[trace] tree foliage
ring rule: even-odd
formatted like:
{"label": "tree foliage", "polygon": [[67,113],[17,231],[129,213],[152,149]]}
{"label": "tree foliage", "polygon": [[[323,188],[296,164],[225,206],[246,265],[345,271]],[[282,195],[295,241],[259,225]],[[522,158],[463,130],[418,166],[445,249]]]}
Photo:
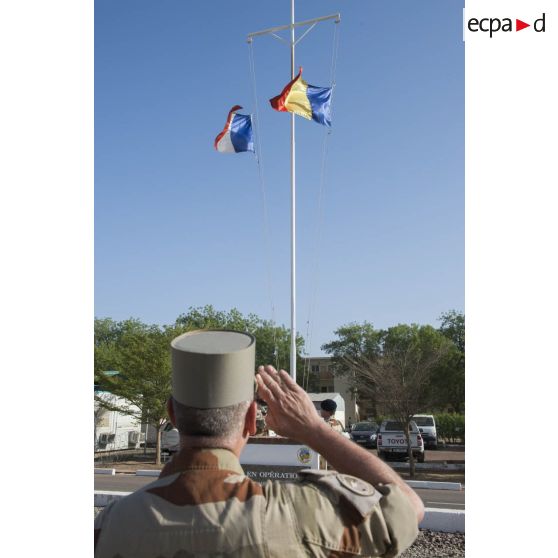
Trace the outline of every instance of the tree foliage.
{"label": "tree foliage", "polygon": [[[166,328],[161,328],[155,325],[146,325],[137,320],[126,320],[118,323],[108,319],[101,320],[95,319],[95,380],[100,390],[108,392],[124,399],[132,405],[137,407],[139,411],[126,404],[112,404],[106,399],[96,395],[96,399],[102,407],[135,417],[138,421],[152,425],[158,430],[167,418],[166,402],[171,392],[170,333]],[[160,436],[157,435],[157,463],[160,458]],[[118,371],[118,375],[106,375],[106,370]]]}
{"label": "tree foliage", "polygon": [[[453,310],[442,314],[440,328],[402,324],[386,329],[375,329],[371,323],[352,323],[341,327],[334,332],[337,338],[321,347],[332,359],[336,374],[346,375],[358,391],[369,395],[397,420],[408,423],[413,414],[434,409],[462,412],[464,399],[465,337],[465,319],[463,314]],[[99,388],[125,399],[140,409],[140,413],[122,407],[110,406],[107,399],[98,402],[106,408],[133,415],[157,428],[167,419],[166,402],[171,392],[171,370],[170,343],[173,338],[185,332],[197,329],[228,329],[248,332],[256,336],[256,364],[271,364],[289,371],[290,353],[290,330],[252,314],[244,315],[236,309],[221,311],[209,305],[190,309],[179,316],[173,324],[164,326],[148,325],[134,318],[118,322],[109,318],[95,319],[94,356],[95,382]],[[305,341],[297,335],[297,368],[299,384],[305,366],[301,355]],[[119,371],[118,375],[107,375],[106,371]],[[157,446],[158,459],[160,439],[158,435]]]}
{"label": "tree foliage", "polygon": [[[441,327],[437,330],[453,344],[448,350],[447,357],[432,372],[430,383],[431,407],[428,411],[443,411],[462,412],[464,408],[465,382],[465,314],[452,310],[440,315]],[[350,360],[366,359],[373,360],[377,358],[382,354],[384,341],[388,330],[375,329],[368,321],[361,324],[353,323],[340,327],[334,333],[337,338],[323,345],[322,349],[332,357],[336,374],[347,376],[356,388],[367,393],[371,400],[375,411],[377,402],[375,386],[369,384],[363,385],[363,381],[349,364]]]}
{"label": "tree foliage", "polygon": [[[174,337],[186,332],[198,329],[226,329],[249,332],[256,337],[256,364],[273,364],[279,368],[289,369],[290,349],[290,331],[252,314],[244,316],[236,308],[226,312],[217,310],[210,306],[190,308],[188,312],[180,315],[172,325],[157,326],[144,324],[140,320],[132,319],[117,322],[109,318],[95,319],[94,335],[95,383],[100,390],[112,393],[139,408],[139,412],[125,404],[111,403],[109,398],[95,397],[101,407],[133,416],[142,422],[152,425],[157,431],[157,461],[160,454],[160,427],[167,419],[166,402],[171,393],[171,362],[170,343]],[[297,349],[298,370],[302,369],[301,351],[303,346],[303,338],[297,337]],[[106,371],[118,371],[117,375],[107,375]]]}
{"label": "tree foliage", "polygon": [[435,329],[431,326],[423,326],[401,324],[379,332],[380,341],[378,350],[370,353],[355,356],[349,355],[344,356],[345,365],[356,373],[359,380],[359,387],[365,391],[372,391],[376,394],[383,406],[397,412],[402,416],[406,414],[410,416],[426,409],[432,404],[431,383],[433,372],[444,362],[451,350],[451,343]]}
{"label": "tree foliage", "polygon": [[355,359],[364,358],[373,359],[381,353],[382,341],[384,332],[380,330],[376,330],[368,321],[362,324],[352,323],[341,327],[334,332],[337,337],[337,339],[325,344],[321,347],[325,352],[331,355],[335,368],[337,374],[344,375],[349,375],[352,371],[348,361]]}
{"label": "tree foliage", "polygon": [[465,417],[463,414],[451,413],[441,413],[435,415],[436,427],[437,433],[439,438],[451,443],[459,442],[464,443],[465,441]]}
{"label": "tree foliage", "polygon": [[353,381],[360,391],[373,397],[391,417],[406,425],[406,433],[412,477],[414,474],[414,461],[411,450],[410,423],[413,415],[430,409],[434,401],[433,380],[435,372],[444,366],[452,351],[453,343],[439,331],[431,326],[408,325],[402,324],[383,330],[376,330],[366,322],[362,327],[355,324],[342,328],[336,332],[340,337],[337,341],[324,345],[323,350],[332,354],[346,374],[349,370],[353,375]]}
{"label": "tree foliage", "polygon": [[440,330],[447,338],[451,340],[464,357],[465,349],[465,317],[463,313],[455,310],[451,310],[442,314],[439,319],[441,322]]}
{"label": "tree foliage", "polygon": [[439,331],[452,342],[452,350],[447,360],[435,371],[432,381],[432,386],[434,394],[434,408],[441,410],[447,410],[459,413],[464,411],[465,393],[465,317],[463,313],[452,310],[441,315],[440,319],[441,323]]}
{"label": "tree foliage", "polygon": [[[175,322],[176,331],[188,331],[196,329],[228,329],[247,332],[255,336],[256,340],[256,364],[273,364],[277,369],[282,368],[289,371],[290,363],[290,347],[291,339],[290,330],[282,326],[278,326],[272,322],[261,318],[254,314],[243,315],[239,310],[233,309],[227,312],[215,310],[211,304],[203,307],[190,308],[188,313],[180,315]],[[302,336],[297,336],[297,371],[302,370],[303,360],[301,354],[304,343]]]}

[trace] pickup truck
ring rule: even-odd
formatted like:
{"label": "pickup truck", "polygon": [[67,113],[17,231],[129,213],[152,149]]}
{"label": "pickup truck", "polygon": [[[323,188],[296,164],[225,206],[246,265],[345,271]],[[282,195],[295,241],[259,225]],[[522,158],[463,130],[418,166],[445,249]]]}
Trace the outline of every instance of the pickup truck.
{"label": "pickup truck", "polygon": [[[392,458],[404,458],[408,456],[407,441],[404,431],[405,425],[400,422],[392,420],[387,420],[382,422],[377,437],[377,456],[383,459]],[[424,450],[424,441],[415,422],[411,421],[411,433],[410,433],[412,453],[419,463],[423,463],[425,455]]]}

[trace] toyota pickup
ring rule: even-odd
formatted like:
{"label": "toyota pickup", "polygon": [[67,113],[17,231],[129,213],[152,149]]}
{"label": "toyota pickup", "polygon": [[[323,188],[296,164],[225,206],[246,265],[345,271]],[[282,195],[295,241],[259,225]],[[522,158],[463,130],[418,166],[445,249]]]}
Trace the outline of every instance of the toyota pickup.
{"label": "toyota pickup", "polygon": [[[391,420],[382,421],[377,437],[377,456],[383,459],[394,458],[404,458],[408,456],[407,442],[405,434],[405,425],[400,422]],[[415,422],[411,421],[411,429],[410,436],[412,453],[419,463],[423,463],[425,455],[424,452],[424,441]]]}

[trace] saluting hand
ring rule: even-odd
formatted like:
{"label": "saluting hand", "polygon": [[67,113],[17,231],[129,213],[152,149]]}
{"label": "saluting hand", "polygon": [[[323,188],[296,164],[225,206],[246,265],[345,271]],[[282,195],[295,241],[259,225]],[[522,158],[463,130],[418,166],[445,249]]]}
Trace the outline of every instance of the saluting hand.
{"label": "saluting hand", "polygon": [[307,394],[290,376],[285,370],[277,372],[273,365],[259,366],[256,376],[258,387],[257,393],[259,398],[265,401],[268,407],[266,422],[270,429],[283,436],[306,442],[311,432],[324,426],[324,422],[318,414],[313,404]]}

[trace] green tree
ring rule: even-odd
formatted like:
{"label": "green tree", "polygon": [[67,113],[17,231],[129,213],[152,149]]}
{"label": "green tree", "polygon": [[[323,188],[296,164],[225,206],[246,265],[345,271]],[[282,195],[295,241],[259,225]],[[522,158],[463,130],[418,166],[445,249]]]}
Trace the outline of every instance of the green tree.
{"label": "green tree", "polygon": [[375,329],[371,323],[365,321],[363,324],[351,323],[338,328],[334,333],[338,338],[323,345],[322,350],[331,355],[335,375],[341,375],[347,378],[352,385],[356,397],[360,391],[365,393],[370,399],[374,416],[377,416],[377,397],[375,385],[369,383],[364,387],[362,377],[356,375],[355,370],[351,367],[350,362],[365,359],[373,361],[381,355],[383,339],[386,331]]}
{"label": "green tree", "polygon": [[[256,364],[272,364],[278,369],[282,368],[288,371],[290,366],[290,330],[282,326],[278,326],[272,322],[261,318],[254,314],[249,314],[245,316],[235,308],[227,312],[216,310],[211,304],[203,307],[190,308],[186,314],[181,314],[177,319],[175,325],[176,334],[196,329],[228,329],[247,332],[255,336],[256,340]],[[297,335],[297,377],[301,373],[304,362],[301,355],[304,344],[303,338]]]}
{"label": "green tree", "polygon": [[[135,411],[124,405],[111,404],[108,398],[95,397],[101,407],[133,416],[142,422],[152,425],[157,430],[156,459],[160,464],[160,428],[167,419],[166,402],[171,393],[171,369],[170,342],[178,335],[196,329],[226,329],[249,332],[256,337],[256,364],[273,364],[280,368],[289,369],[290,331],[283,326],[278,326],[253,314],[245,316],[236,309],[221,312],[209,305],[204,307],[190,308],[188,312],[179,316],[173,325],[147,325],[136,319],[117,322],[109,318],[95,319],[94,356],[95,383],[103,390],[125,399],[139,408],[140,412]],[[303,347],[303,339],[297,335],[297,368],[301,375],[303,360],[300,355]],[[118,371],[119,375],[106,375],[105,371]]]}
{"label": "green tree", "polygon": [[[133,416],[139,421],[152,425],[157,430],[156,461],[160,465],[160,428],[167,419],[166,402],[171,392],[170,330],[153,325],[149,326],[135,320],[128,320],[117,323],[105,320],[96,320],[99,336],[95,340],[95,364],[96,382],[101,390],[106,391],[124,399],[139,408],[138,412],[123,404],[113,404],[100,397],[94,398],[105,408]],[[120,374],[112,376],[103,374],[103,370],[117,370]],[[108,329],[112,335],[105,335]]]}
{"label": "green tree", "polygon": [[465,350],[465,315],[461,312],[455,310],[451,310],[442,314],[439,319],[441,321],[440,332],[453,342],[456,347],[464,356]]}
{"label": "green tree", "polygon": [[432,386],[434,391],[435,407],[441,410],[448,410],[459,413],[464,411],[465,399],[465,317],[463,313],[452,310],[440,315],[441,324],[439,331],[454,344],[447,359],[433,374]]}
{"label": "green tree", "polygon": [[[429,409],[432,404],[432,379],[434,371],[443,364],[451,349],[452,343],[437,330],[431,326],[407,325],[402,324],[383,330],[371,331],[368,327],[365,336],[374,342],[363,346],[371,350],[355,350],[364,345],[354,344],[351,337],[347,351],[343,350],[342,344],[334,346],[345,370],[353,371],[358,389],[376,397],[391,417],[405,425],[405,433],[409,458],[411,478],[415,475],[414,459],[411,448],[410,425],[413,415]],[[332,343],[323,346],[326,351],[332,348]]]}
{"label": "green tree", "polygon": [[251,314],[245,317],[242,313],[235,308],[227,312],[217,310],[211,305],[207,305],[203,307],[191,307],[186,314],[181,314],[176,320],[176,326],[182,327],[184,332],[196,329],[229,329],[237,331],[246,331],[252,333],[256,328],[260,320],[256,315]]}

